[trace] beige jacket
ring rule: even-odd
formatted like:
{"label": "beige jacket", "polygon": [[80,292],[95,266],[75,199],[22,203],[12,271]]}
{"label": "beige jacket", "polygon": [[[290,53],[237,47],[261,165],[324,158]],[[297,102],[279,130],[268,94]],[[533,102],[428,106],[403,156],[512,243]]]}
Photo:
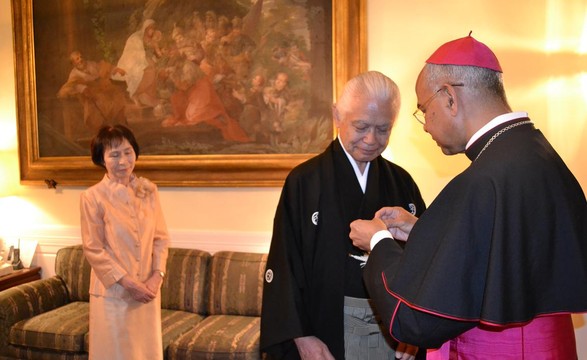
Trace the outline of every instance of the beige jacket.
{"label": "beige jacket", "polygon": [[89,292],[93,295],[130,299],[128,292],[116,282],[126,275],[142,282],[146,281],[153,271],[165,271],[168,252],[169,236],[161,209],[156,185],[146,179],[133,176],[128,187],[111,181],[106,174],[102,181],[83,192],[80,200],[81,231],[84,253],[92,269]]}

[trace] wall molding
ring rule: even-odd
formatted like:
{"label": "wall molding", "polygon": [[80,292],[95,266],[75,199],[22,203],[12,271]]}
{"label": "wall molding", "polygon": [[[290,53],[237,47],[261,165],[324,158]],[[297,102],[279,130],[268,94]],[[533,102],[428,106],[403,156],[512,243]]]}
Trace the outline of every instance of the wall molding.
{"label": "wall molding", "polygon": [[[187,229],[169,230],[171,240],[170,247],[195,248],[211,252],[215,252],[223,250],[264,253],[268,252],[271,236],[270,232],[215,231],[195,230]],[[42,228],[36,228],[25,230],[18,234],[2,234],[5,240],[11,243],[18,240],[30,240],[38,242],[37,252],[44,253],[56,253],[60,248],[77,244],[81,244],[80,228],[73,226],[64,226],[60,227],[53,226]]]}
{"label": "wall molding", "polygon": [[[224,250],[245,252],[268,253],[271,236],[271,232],[213,231],[182,229],[169,229],[170,239],[170,247],[198,249],[213,253]],[[64,247],[81,244],[80,227],[70,226],[52,226],[26,229],[18,233],[0,233],[0,238],[4,239],[5,244],[14,244],[20,239],[21,243],[37,241],[37,245],[31,262],[32,266],[41,266],[43,270],[43,277],[52,276],[54,272],[54,262],[57,251]]]}

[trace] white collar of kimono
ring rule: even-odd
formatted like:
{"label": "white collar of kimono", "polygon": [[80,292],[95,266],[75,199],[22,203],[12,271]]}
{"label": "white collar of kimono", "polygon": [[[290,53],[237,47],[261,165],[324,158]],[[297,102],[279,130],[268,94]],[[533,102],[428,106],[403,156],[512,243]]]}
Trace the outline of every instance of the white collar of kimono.
{"label": "white collar of kimono", "polygon": [[348,153],[339,137],[338,136],[338,140],[345,153],[355,172],[355,174],[363,192],[364,194],[366,190],[366,188],[368,175],[370,166],[370,162],[368,162],[365,168],[365,170],[362,174],[355,159]]}
{"label": "white collar of kimono", "polygon": [[512,112],[510,113],[503,114],[496,117],[486,124],[473,135],[467,143],[466,148],[467,149],[478,139],[486,133],[497,126],[504,123],[515,119],[520,118],[528,117],[528,112]]}

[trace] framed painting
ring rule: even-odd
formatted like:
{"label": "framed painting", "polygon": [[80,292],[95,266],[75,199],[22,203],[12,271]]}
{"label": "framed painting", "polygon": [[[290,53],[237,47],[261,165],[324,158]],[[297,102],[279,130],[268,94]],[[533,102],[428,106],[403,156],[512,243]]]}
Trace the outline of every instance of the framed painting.
{"label": "framed painting", "polygon": [[322,151],[334,136],[330,105],[346,81],[366,68],[364,0],[177,0],[12,0],[20,170],[21,184],[94,185],[105,172],[91,163],[90,140],[101,126],[120,123],[132,129],[142,150],[135,171],[162,186],[235,186],[281,186],[288,172],[296,165]]}

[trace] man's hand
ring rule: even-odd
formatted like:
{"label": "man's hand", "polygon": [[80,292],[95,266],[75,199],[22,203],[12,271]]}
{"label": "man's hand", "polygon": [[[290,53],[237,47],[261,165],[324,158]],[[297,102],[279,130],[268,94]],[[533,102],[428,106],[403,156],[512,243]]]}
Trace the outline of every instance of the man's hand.
{"label": "man's hand", "polygon": [[371,251],[370,244],[371,239],[373,235],[377,232],[381,230],[386,230],[387,228],[386,224],[380,219],[377,217],[371,220],[357,220],[353,221],[350,225],[351,230],[349,235],[354,245],[364,251]]}
{"label": "man's hand", "polygon": [[397,347],[395,351],[395,357],[396,359],[407,360],[414,360],[416,355],[418,351],[418,347],[400,342]]}
{"label": "man's hand", "polygon": [[334,360],[333,356],[330,352],[327,346],[321,340],[314,336],[307,336],[294,339],[294,341],[298,349],[298,351],[302,360]]}
{"label": "man's hand", "polygon": [[131,278],[127,275],[120,279],[118,283],[122,286],[129,292],[131,296],[135,301],[143,303],[147,303],[151,301],[155,298],[156,294],[148,288],[146,285]]}
{"label": "man's hand", "polygon": [[406,241],[412,229],[418,218],[413,215],[401,207],[385,207],[376,212],[375,217],[383,221],[394,238],[398,240]]}

